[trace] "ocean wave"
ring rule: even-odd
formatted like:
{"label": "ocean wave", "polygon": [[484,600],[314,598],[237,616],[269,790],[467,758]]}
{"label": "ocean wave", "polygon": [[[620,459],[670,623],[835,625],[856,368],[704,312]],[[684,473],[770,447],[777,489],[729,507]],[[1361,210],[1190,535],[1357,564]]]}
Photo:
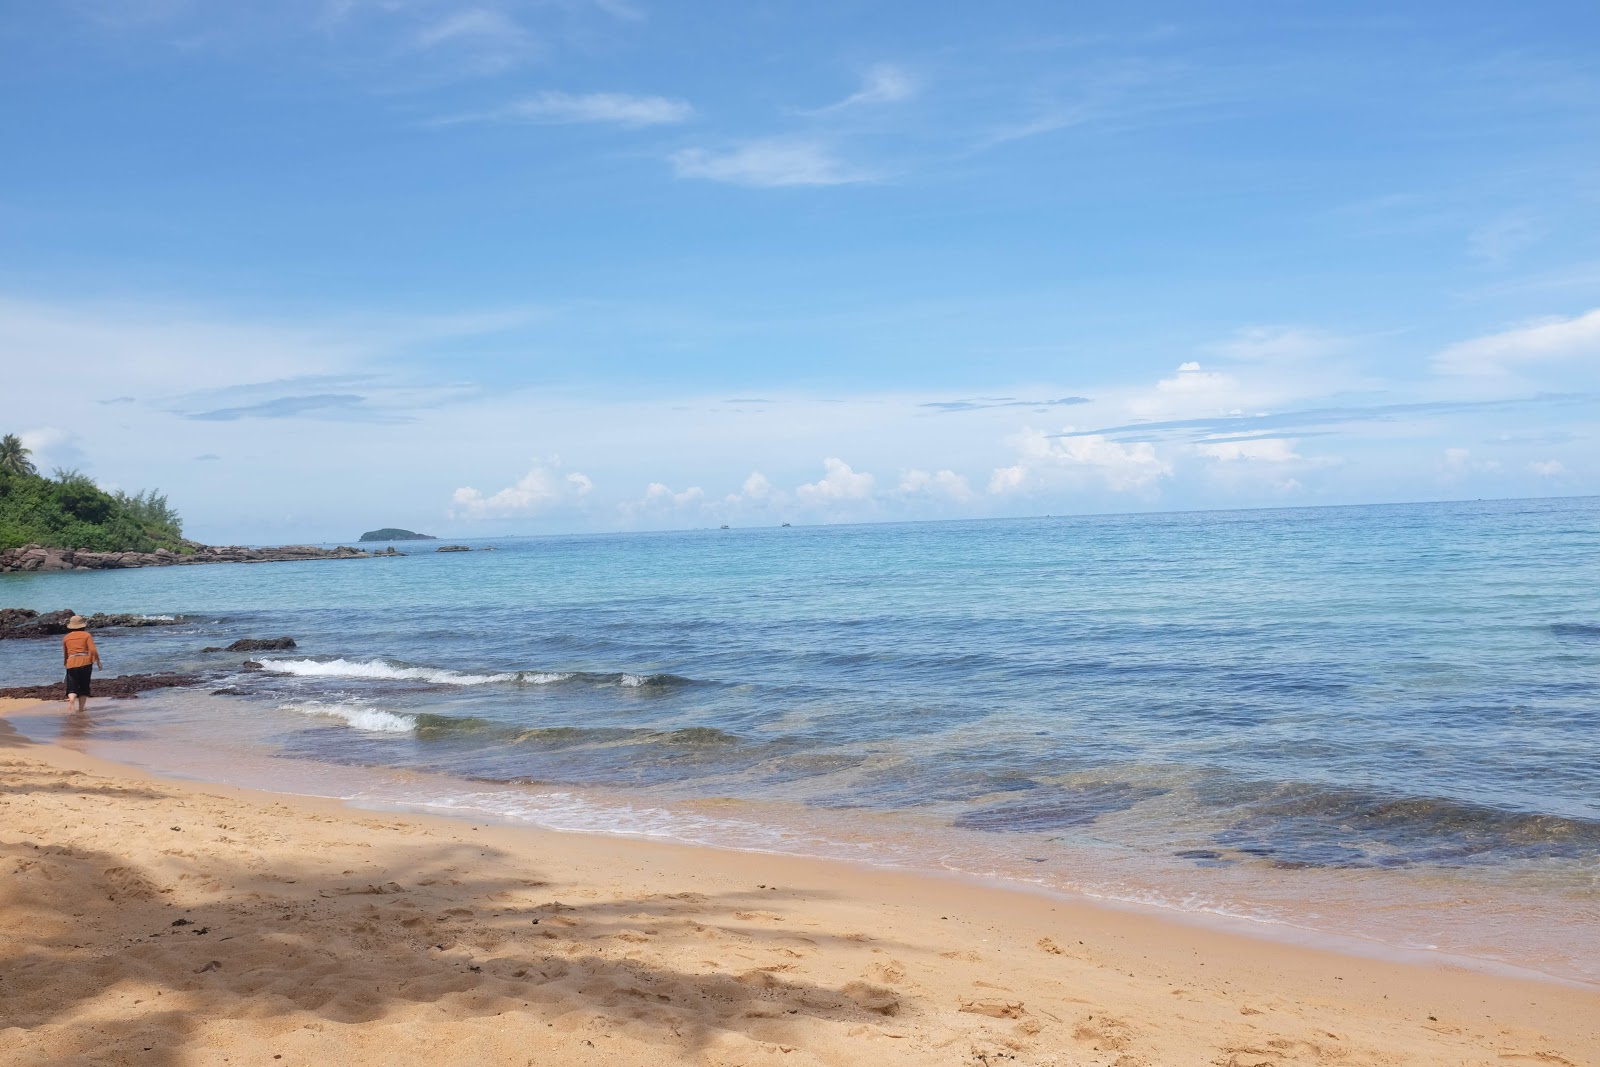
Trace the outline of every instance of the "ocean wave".
{"label": "ocean wave", "polygon": [[472,686],[516,680],[517,675],[512,673],[483,674],[454,671],[448,669],[399,665],[380,659],[362,660],[297,658],[293,659],[262,659],[263,670],[296,676],[367,680],[418,681],[444,685]]}
{"label": "ocean wave", "polygon": [[363,704],[307,702],[307,703],[280,705],[280,710],[295,711],[308,715],[341,719],[352,728],[368,732],[396,734],[413,732],[417,725],[417,718],[411,715],[391,712]]}
{"label": "ocean wave", "polygon": [[671,674],[644,674],[605,672],[530,670],[483,673],[413,665],[377,658],[367,660],[295,658],[269,658],[261,661],[264,671],[300,677],[378,681],[413,681],[439,685],[474,686],[491,684],[558,685],[571,683],[645,690],[661,690],[693,684],[694,680]]}

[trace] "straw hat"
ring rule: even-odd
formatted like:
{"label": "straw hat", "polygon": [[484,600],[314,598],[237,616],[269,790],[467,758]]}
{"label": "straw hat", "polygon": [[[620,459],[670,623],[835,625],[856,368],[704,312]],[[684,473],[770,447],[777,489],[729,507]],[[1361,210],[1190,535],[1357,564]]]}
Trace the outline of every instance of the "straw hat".
{"label": "straw hat", "polygon": [[87,620],[80,615],[72,615],[66,623],[67,629],[72,630],[80,630],[87,629],[88,625]]}

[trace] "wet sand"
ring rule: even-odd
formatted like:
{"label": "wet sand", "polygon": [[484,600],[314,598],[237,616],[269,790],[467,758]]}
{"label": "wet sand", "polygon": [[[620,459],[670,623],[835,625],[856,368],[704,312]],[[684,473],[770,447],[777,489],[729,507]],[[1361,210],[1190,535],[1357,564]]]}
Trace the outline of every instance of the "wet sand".
{"label": "wet sand", "polygon": [[[1036,1064],[1040,1065],[1545,1064],[1600,1064],[1600,990],[1468,970],[1342,955],[1123,910],[950,880],[810,860],[359,811],[334,802],[154,778],[58,747],[31,744],[0,722],[0,1042],[6,1064],[643,1064]],[[0,714],[60,714],[60,706],[0,701]]]}

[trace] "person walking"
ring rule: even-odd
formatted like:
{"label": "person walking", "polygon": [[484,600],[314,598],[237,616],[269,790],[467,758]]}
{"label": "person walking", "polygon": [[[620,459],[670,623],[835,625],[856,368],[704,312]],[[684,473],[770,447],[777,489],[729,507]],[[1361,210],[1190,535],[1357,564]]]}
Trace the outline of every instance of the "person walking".
{"label": "person walking", "polygon": [[66,698],[69,704],[69,709],[84,713],[91,691],[91,676],[94,669],[102,666],[97,647],[92,636],[87,631],[87,621],[82,616],[74,614],[67,622],[68,633],[63,638],[64,663],[66,670]]}

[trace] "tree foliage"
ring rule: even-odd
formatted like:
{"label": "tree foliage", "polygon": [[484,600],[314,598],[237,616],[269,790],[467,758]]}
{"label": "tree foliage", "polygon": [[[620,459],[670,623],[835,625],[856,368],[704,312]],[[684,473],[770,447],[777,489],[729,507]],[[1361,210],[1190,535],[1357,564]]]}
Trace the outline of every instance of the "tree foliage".
{"label": "tree foliage", "polygon": [[6,434],[0,441],[0,472],[19,475],[36,475],[37,471],[30,457],[32,451],[24,446],[19,436],[14,434]]}
{"label": "tree foliage", "polygon": [[17,440],[12,434],[0,440],[0,550],[36,542],[45,546],[104,551],[152,551],[161,547],[186,552],[189,545],[182,539],[181,520],[162,493],[152,489],[130,495],[122,492],[107,493],[80,471],[57,469],[49,479],[36,474],[23,449],[27,470],[18,470],[3,461],[7,442]]}

